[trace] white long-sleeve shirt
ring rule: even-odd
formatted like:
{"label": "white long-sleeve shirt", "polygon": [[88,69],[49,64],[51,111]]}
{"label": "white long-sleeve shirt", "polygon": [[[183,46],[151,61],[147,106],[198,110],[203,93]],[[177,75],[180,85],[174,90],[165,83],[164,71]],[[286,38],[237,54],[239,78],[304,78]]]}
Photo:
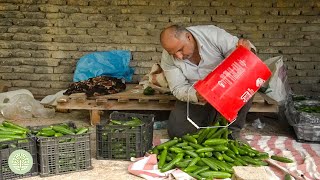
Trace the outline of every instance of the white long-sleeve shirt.
{"label": "white long-sleeve shirt", "polygon": [[163,69],[171,91],[176,98],[182,101],[188,101],[188,91],[190,87],[189,96],[191,102],[198,102],[196,94],[196,90],[191,86],[197,81],[204,78],[212,71],[234,50],[239,39],[235,36],[228,33],[224,30],[215,26],[211,25],[201,25],[197,26],[188,27],[187,30],[192,34],[196,41],[199,49],[199,53],[201,58],[199,65],[196,65],[192,63],[187,59],[182,60],[176,59],[165,50],[163,50],[161,61],[161,66]]}

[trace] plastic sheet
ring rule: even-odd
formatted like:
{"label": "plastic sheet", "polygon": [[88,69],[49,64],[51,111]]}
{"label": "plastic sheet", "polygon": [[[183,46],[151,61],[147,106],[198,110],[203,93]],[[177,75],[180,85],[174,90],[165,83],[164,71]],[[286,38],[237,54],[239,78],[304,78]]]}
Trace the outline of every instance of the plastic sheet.
{"label": "plastic sheet", "polygon": [[1,112],[4,117],[10,119],[29,119],[33,117],[47,118],[52,117],[53,117],[55,113],[54,109],[45,108],[40,102],[36,100],[32,97],[26,94],[19,94],[14,96],[13,96],[5,107],[1,109]]}
{"label": "plastic sheet", "polygon": [[75,82],[86,80],[95,77],[103,75],[117,78],[126,80],[126,82],[130,82],[132,78],[133,73],[133,69],[129,67],[130,59],[131,59],[131,55],[130,51],[118,50],[103,52],[97,52],[85,55],[86,56],[81,57],[77,64],[73,80]]}

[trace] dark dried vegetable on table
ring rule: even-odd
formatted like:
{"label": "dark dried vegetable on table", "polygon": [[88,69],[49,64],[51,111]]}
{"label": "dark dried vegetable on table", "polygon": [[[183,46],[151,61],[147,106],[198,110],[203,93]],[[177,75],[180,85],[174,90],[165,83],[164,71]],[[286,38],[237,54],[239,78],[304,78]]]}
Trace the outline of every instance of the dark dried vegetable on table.
{"label": "dark dried vegetable on table", "polygon": [[121,79],[113,78],[115,77],[101,76],[97,76],[99,77],[89,78],[88,80],[71,83],[68,88],[64,95],[70,95],[74,93],[85,93],[88,97],[95,96],[105,95],[118,93],[124,91],[126,88],[125,82],[124,84]]}

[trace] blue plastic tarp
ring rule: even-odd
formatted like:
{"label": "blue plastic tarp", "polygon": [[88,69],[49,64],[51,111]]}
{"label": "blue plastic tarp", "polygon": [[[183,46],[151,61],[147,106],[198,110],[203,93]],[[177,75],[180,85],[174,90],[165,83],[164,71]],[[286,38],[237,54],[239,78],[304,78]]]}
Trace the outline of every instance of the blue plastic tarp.
{"label": "blue plastic tarp", "polygon": [[130,59],[131,59],[131,55],[130,51],[120,50],[112,50],[114,51],[102,52],[97,52],[85,55],[86,56],[81,57],[77,63],[76,68],[73,79],[74,83],[75,82],[86,80],[90,78],[99,76],[104,75],[121,79],[125,79],[126,82],[130,82],[132,80],[132,76],[134,71],[133,68],[129,67]]}

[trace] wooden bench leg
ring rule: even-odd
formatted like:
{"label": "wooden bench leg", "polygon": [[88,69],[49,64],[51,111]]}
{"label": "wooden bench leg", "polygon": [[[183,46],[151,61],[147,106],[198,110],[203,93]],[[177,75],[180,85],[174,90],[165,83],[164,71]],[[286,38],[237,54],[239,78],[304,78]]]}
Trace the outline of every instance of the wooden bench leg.
{"label": "wooden bench leg", "polygon": [[101,114],[100,110],[90,110],[90,121],[92,122],[90,122],[92,126],[100,123],[100,114]]}

